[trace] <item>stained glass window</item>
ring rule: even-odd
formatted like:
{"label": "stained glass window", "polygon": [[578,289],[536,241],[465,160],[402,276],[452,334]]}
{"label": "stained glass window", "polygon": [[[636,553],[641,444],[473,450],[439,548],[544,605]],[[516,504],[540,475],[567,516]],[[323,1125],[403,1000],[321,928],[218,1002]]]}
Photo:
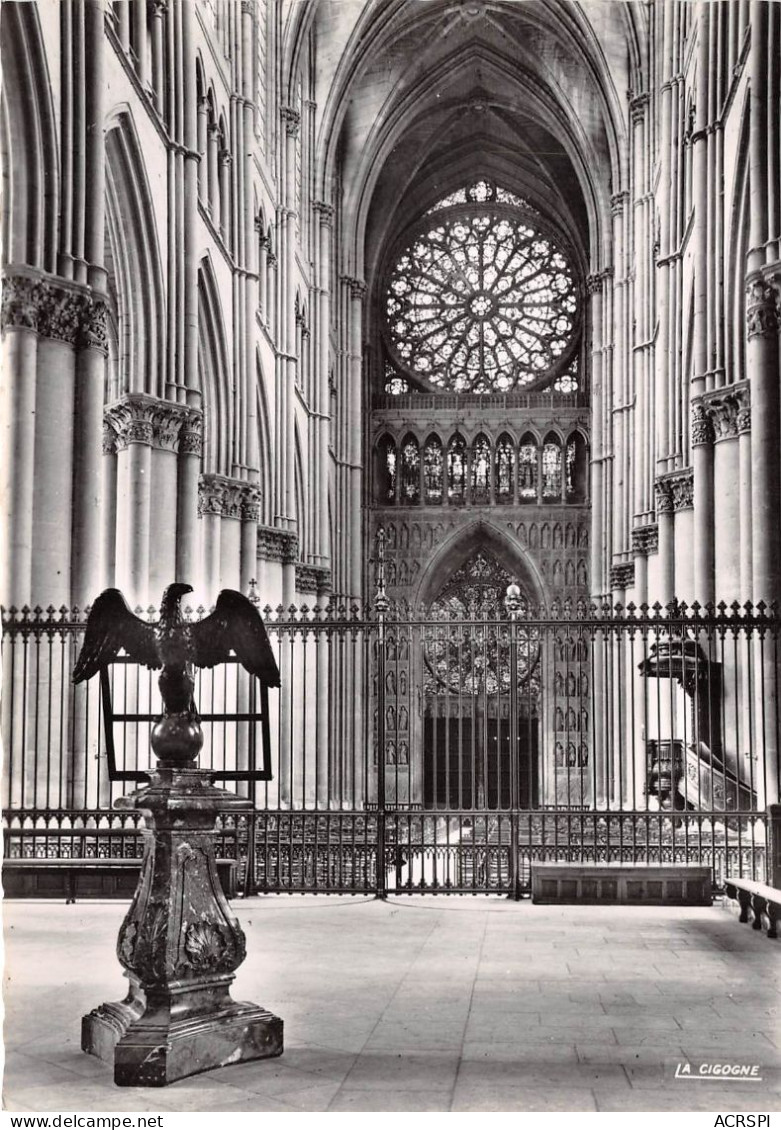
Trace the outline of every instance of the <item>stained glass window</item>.
{"label": "stained glass window", "polygon": [[396,369],[391,364],[386,363],[385,368],[384,391],[389,394],[394,395],[400,395],[410,391],[410,387],[409,383],[404,377],[400,376]]}
{"label": "stained glass window", "polygon": [[[431,620],[442,622],[428,630],[425,647],[426,668],[425,687],[427,695],[450,693],[459,695],[507,693],[510,686],[510,628],[504,601],[507,587],[513,579],[506,569],[489,553],[480,548],[451,576],[429,608]],[[521,624],[516,627],[518,679],[524,686],[524,701],[534,710],[539,693],[538,669],[540,653],[539,629]],[[453,621],[479,621],[468,626],[461,626]],[[522,596],[523,605],[528,605],[526,597]]]}
{"label": "stained glass window", "polygon": [[424,500],[426,504],[437,504],[442,502],[443,494],[443,460],[442,443],[438,436],[432,434],[426,441],[423,454]]}
{"label": "stained glass window", "polygon": [[379,460],[378,475],[379,479],[378,490],[380,500],[391,504],[396,500],[397,478],[397,453],[395,441],[389,436],[384,436],[378,445],[379,453]]}
{"label": "stained glass window", "polygon": [[489,442],[485,435],[481,434],[475,440],[472,447],[471,476],[471,501],[478,504],[490,502],[491,450]]}
{"label": "stained glass window", "polygon": [[560,500],[562,493],[562,452],[559,443],[554,440],[546,440],[543,446],[542,459],[542,496],[544,501]]}
{"label": "stained glass window", "polygon": [[525,436],[521,441],[519,450],[518,487],[519,499],[522,501],[536,501],[538,492],[538,451],[537,444],[533,437]]}
{"label": "stained glass window", "polygon": [[559,242],[541,218],[517,196],[486,181],[482,181],[451,194],[431,210],[398,255],[389,272],[383,300],[388,348],[400,371],[428,388],[481,393],[543,386],[560,378],[560,369],[575,340],[579,311],[578,291],[573,270]]}
{"label": "stained glass window", "polygon": [[570,394],[577,392],[579,388],[578,369],[577,361],[575,361],[556,379],[553,385],[554,390],[561,393]]}
{"label": "stained glass window", "polygon": [[400,500],[402,505],[410,505],[419,503],[420,493],[420,457],[418,444],[416,439],[410,435],[405,438],[401,446],[400,459]]}
{"label": "stained glass window", "polygon": [[576,478],[576,465],[577,449],[574,437],[568,440],[566,445],[565,462],[565,489],[567,500],[573,499],[576,495],[577,491]]}
{"label": "stained glass window", "polygon": [[448,502],[456,504],[465,502],[466,474],[466,443],[464,437],[457,433],[449,440],[447,458],[447,480]]}
{"label": "stained glass window", "polygon": [[497,442],[495,453],[495,500],[500,503],[509,503],[513,501],[513,495],[515,454],[513,442],[509,435],[503,434]]}

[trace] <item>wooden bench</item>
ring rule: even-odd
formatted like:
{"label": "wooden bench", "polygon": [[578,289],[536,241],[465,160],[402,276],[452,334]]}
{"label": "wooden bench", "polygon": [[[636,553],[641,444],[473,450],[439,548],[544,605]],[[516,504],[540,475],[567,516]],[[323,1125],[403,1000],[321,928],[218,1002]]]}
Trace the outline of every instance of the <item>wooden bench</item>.
{"label": "wooden bench", "polygon": [[[130,899],[135,892],[141,868],[141,859],[105,858],[42,859],[38,858],[3,859],[2,876],[5,898],[64,898],[67,903],[75,902],[77,898]],[[218,859],[217,870],[223,890],[227,898],[234,898],[237,892],[238,863],[229,859]]]}
{"label": "wooden bench", "polygon": [[693,865],[533,863],[531,869],[532,901],[539,904],[558,903],[658,905],[712,905],[712,876],[710,867]]}
{"label": "wooden bench", "polygon": [[727,897],[738,900],[740,907],[739,921],[745,923],[749,921],[749,909],[753,914],[752,926],[756,930],[761,930],[763,926],[763,914],[768,920],[768,938],[777,938],[777,922],[781,914],[781,890],[755,881],[738,878],[728,878],[724,881]]}

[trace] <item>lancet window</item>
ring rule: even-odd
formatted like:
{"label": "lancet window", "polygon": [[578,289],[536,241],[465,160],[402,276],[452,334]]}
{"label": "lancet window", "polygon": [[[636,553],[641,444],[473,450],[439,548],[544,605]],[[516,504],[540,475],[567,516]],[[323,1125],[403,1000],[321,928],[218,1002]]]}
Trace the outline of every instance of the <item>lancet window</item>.
{"label": "lancet window", "polygon": [[562,451],[561,446],[557,439],[550,437],[544,443],[542,451],[542,501],[560,501],[562,496]]}
{"label": "lancet window", "polygon": [[382,505],[481,505],[554,502],[581,503],[587,498],[587,444],[580,431],[573,432],[564,443],[556,433],[548,433],[542,446],[533,434],[525,432],[517,446],[509,432],[502,432],[494,444],[488,434],[481,432],[469,445],[460,430],[445,438],[433,432],[419,439],[410,430],[399,445],[386,431],[376,442],[374,498]]}
{"label": "lancet window", "polygon": [[481,433],[475,440],[472,446],[471,461],[471,502],[478,504],[484,504],[490,501],[491,459],[491,449],[488,439]]}
{"label": "lancet window", "polygon": [[520,501],[536,501],[538,490],[538,447],[534,437],[528,435],[522,438],[519,450],[519,470],[518,493]]}
{"label": "lancet window", "polygon": [[400,501],[402,505],[414,505],[420,501],[420,456],[418,443],[414,436],[408,435],[404,440],[401,446],[400,457]]}
{"label": "lancet window", "polygon": [[423,454],[424,500],[428,505],[441,503],[443,494],[443,458],[442,443],[438,436],[432,434],[426,441]]}
{"label": "lancet window", "polygon": [[452,504],[464,503],[466,496],[467,465],[466,442],[462,435],[456,433],[451,439],[448,445],[447,464],[447,489],[448,501]]}
{"label": "lancet window", "polygon": [[500,503],[511,503],[513,499],[513,492],[515,473],[515,450],[511,437],[504,433],[498,440],[495,453],[495,500]]}

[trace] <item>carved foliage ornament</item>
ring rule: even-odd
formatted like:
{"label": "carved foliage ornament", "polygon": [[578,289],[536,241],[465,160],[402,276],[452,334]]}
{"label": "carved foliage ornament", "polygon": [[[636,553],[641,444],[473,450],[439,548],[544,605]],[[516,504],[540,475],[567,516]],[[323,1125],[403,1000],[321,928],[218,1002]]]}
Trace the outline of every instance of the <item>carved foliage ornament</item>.
{"label": "carved foliage ornament", "polygon": [[13,273],[4,276],[0,324],[3,330],[17,328],[29,329],[44,337],[60,341],[80,349],[95,348],[106,354],[108,346],[106,302],[103,298],[84,289],[77,289],[55,280],[25,273]]}
{"label": "carved foliage ornament", "polygon": [[186,406],[142,395],[128,396],[106,408],[104,412],[104,452],[124,450],[130,443],[142,443],[163,450],[200,454],[202,419],[200,411]]}
{"label": "carved foliage ornament", "polygon": [[264,526],[259,526],[257,548],[259,558],[269,561],[278,561],[284,564],[294,564],[298,555],[298,540],[296,535],[290,531]]}
{"label": "carved foliage ornament", "polygon": [[255,484],[214,474],[202,474],[199,483],[198,515],[210,514],[256,522],[259,516],[261,495],[260,488]]}
{"label": "carved foliage ornament", "polygon": [[693,473],[691,467],[660,477],[656,482],[656,505],[657,513],[666,513],[693,508]]}
{"label": "carved foliage ornament", "polygon": [[613,565],[611,569],[610,580],[611,578],[611,588],[616,589],[626,589],[634,586],[635,574],[634,562],[625,562]]}
{"label": "carved foliage ornament", "polygon": [[760,276],[756,276],[747,281],[746,299],[747,334],[749,338],[757,336],[776,336],[779,331],[779,322],[775,290]]}
{"label": "carved foliage ornament", "polygon": [[701,400],[694,400],[691,407],[691,436],[692,446],[700,446],[707,445],[713,442],[714,432],[710,417]]}
{"label": "carved foliage ornament", "polygon": [[702,407],[710,422],[715,441],[732,438],[741,432],[750,431],[750,384],[742,383],[705,394],[702,398]]}
{"label": "carved foliage ornament", "polygon": [[655,524],[648,524],[648,525],[637,527],[632,531],[632,547],[635,552],[643,555],[647,555],[658,551],[658,526]]}

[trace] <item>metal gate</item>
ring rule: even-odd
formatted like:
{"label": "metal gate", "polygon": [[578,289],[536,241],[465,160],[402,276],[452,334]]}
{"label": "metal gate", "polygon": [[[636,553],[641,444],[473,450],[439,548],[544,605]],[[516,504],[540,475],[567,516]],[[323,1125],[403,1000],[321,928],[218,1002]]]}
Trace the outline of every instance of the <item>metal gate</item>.
{"label": "metal gate", "polygon": [[[767,880],[766,807],[779,796],[778,618],[762,607],[532,608],[505,598],[490,617],[478,606],[457,617],[446,609],[424,615],[392,606],[381,592],[370,608],[334,601],[326,608],[263,611],[282,675],[282,689],[270,697],[273,779],[231,784],[255,801],[255,815],[237,820],[226,815],[219,832],[221,855],[239,860],[244,891],[403,894],[442,892],[499,893],[517,897],[528,890],[534,861],[695,862],[710,865],[717,889],[727,873]],[[36,609],[4,612],[2,717],[5,850],[7,858],[81,861],[140,856],[138,815],[113,811],[113,801],[129,787],[109,775],[105,721],[99,686],[72,687],[69,676],[82,638],[83,620],[77,612]],[[223,720],[207,724],[202,763],[220,773],[254,771],[258,740],[247,717],[253,689],[243,670],[232,665],[200,675],[199,708]],[[124,663],[110,670],[115,714],[155,713],[157,692],[152,673]],[[149,769],[149,722],[121,721],[112,728],[114,757],[120,771]]]}

